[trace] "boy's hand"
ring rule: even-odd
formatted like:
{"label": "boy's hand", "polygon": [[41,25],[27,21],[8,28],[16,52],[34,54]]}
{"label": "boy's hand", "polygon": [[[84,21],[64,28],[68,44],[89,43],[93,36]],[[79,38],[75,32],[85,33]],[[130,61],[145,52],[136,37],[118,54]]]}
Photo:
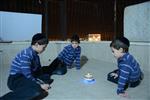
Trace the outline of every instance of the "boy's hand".
{"label": "boy's hand", "polygon": [[118,77],[118,74],[114,73],[109,74],[112,76],[110,77],[114,77],[114,79]]}
{"label": "boy's hand", "polygon": [[48,84],[41,84],[41,88],[45,90],[45,91],[49,91],[47,90],[50,89],[50,85]]}
{"label": "boy's hand", "polygon": [[120,93],[119,96],[124,97],[126,97],[127,99],[128,95],[125,91],[125,93]]}

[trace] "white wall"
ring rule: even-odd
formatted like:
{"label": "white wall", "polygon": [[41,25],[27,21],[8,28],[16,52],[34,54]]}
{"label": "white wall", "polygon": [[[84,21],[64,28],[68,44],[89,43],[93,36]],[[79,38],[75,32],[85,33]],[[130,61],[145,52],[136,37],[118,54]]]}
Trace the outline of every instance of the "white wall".
{"label": "white wall", "polygon": [[124,13],[124,35],[131,41],[150,42],[150,1],[148,2],[143,3],[130,6],[126,7]]}
{"label": "white wall", "polygon": [[42,22],[42,15],[38,14],[34,14],[20,13],[10,12],[6,12],[0,11],[0,40],[7,41],[31,41],[31,39],[34,34],[39,33],[41,32]]}

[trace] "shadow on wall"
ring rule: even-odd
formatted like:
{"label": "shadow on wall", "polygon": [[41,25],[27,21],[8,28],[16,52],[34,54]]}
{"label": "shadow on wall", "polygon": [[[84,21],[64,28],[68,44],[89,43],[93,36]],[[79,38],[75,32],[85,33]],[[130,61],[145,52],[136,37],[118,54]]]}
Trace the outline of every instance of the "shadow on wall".
{"label": "shadow on wall", "polygon": [[87,63],[88,59],[85,55],[82,55],[81,57],[81,61],[80,64],[81,62],[81,67],[82,67]]}

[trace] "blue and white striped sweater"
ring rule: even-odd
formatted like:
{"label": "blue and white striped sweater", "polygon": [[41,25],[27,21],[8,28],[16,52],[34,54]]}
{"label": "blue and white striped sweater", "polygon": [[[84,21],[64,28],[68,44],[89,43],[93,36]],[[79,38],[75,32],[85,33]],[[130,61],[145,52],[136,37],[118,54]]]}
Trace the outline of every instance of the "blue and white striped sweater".
{"label": "blue and white striped sweater", "polygon": [[11,65],[10,74],[10,75],[21,74],[25,76],[27,78],[33,81],[36,81],[38,83],[36,79],[33,75],[34,72],[41,68],[41,66],[38,54],[31,48],[33,47],[29,47],[29,48],[23,50],[19,53],[17,55],[13,60]]}
{"label": "blue and white striped sweater", "polygon": [[124,86],[126,85],[127,81],[128,83],[137,81],[138,80],[139,80],[141,74],[141,70],[139,65],[137,61],[135,60],[133,56],[128,53],[127,52],[124,56],[119,59],[118,60],[119,75],[118,86],[117,93],[120,94],[118,93],[123,93],[124,91]]}
{"label": "blue and white striped sweater", "polygon": [[59,53],[58,58],[59,58],[65,62],[67,66],[72,66],[73,62],[75,62],[75,64],[76,68],[80,68],[80,60],[81,48],[79,45],[77,48],[73,48],[71,44],[66,46],[65,46],[63,50]]}

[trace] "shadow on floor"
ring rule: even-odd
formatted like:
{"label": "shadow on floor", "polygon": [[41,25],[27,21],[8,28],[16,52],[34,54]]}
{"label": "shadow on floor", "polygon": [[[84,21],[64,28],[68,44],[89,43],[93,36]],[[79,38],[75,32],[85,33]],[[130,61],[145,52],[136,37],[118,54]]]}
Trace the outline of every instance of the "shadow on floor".
{"label": "shadow on floor", "polygon": [[[81,68],[87,63],[88,59],[85,55],[82,55],[80,61]],[[75,68],[75,63],[73,63],[73,65],[68,69]]]}
{"label": "shadow on floor", "polygon": [[81,63],[80,61],[81,65],[81,68],[87,63],[88,59],[85,55],[82,55],[81,58]]}

